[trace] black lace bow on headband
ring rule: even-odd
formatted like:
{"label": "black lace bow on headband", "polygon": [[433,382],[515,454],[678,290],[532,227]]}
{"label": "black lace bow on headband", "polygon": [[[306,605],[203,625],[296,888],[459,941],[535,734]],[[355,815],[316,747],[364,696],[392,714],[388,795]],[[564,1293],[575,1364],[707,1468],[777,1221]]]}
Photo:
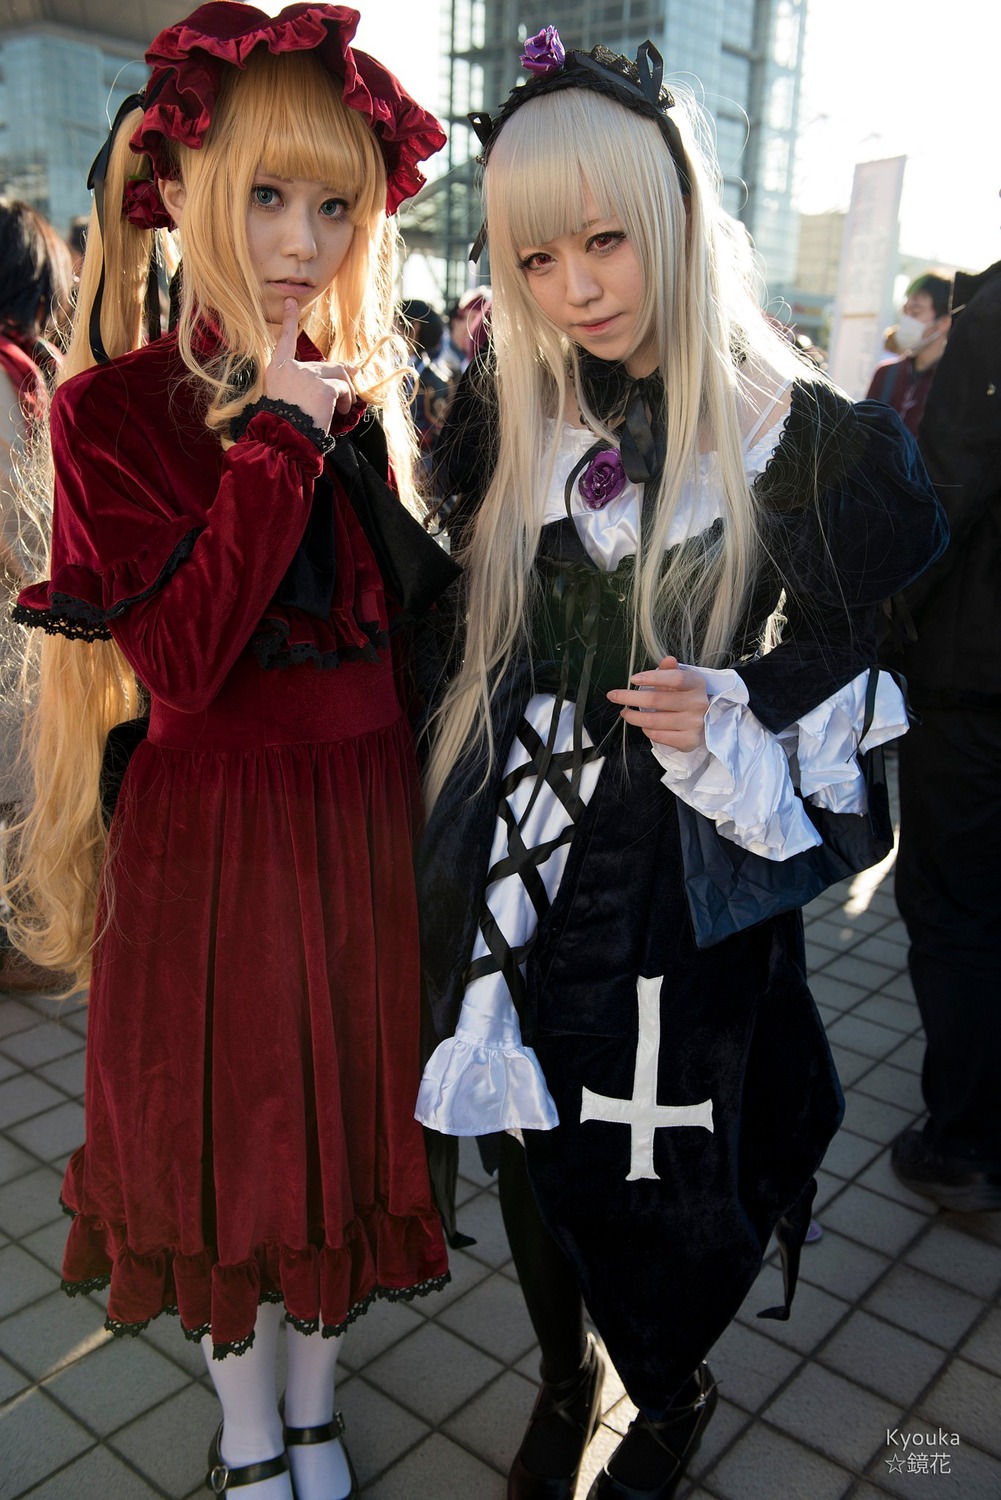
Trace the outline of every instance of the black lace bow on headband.
{"label": "black lace bow on headband", "polygon": [[[657,122],[674,163],[682,193],[691,194],[690,168],[678,126],[669,113],[676,103],[673,94],[663,86],[664,64],[662,56],[649,38],[639,46],[634,62],[598,43],[590,52],[564,49],[555,27],[549,26],[528,41],[521,62],[533,76],[513,89],[495,117],[483,112],[473,112],[467,117],[484,150],[479,160],[485,165],[497,136],[513,113],[533,99],[568,88],[585,88],[604,95],[623,106]],[[486,241],[487,227],[484,223],[470,252],[470,260],[477,262]]]}

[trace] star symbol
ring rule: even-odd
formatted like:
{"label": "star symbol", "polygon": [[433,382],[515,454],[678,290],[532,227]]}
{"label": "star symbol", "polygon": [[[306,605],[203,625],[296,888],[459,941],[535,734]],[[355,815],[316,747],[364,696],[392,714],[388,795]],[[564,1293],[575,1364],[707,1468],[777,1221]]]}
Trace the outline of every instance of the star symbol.
{"label": "star symbol", "polygon": [[904,1461],[900,1455],[895,1455],[886,1460],[890,1473],[903,1473]]}

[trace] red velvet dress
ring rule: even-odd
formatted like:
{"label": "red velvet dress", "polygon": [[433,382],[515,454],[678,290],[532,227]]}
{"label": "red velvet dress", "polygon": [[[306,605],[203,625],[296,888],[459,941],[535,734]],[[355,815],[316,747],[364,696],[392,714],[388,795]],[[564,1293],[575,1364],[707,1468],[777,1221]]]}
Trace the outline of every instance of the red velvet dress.
{"label": "red velvet dress", "polygon": [[172,336],[153,345],[67,382],[53,401],[52,435],[57,477],[51,581],[21,594],[19,618],[89,640],[110,633],[151,695],[150,731],[130,760],[114,817],[102,883],[90,1008],[86,1085],[86,1142],[68,1164],[63,1195],[73,1217],[63,1269],[69,1292],[109,1283],[108,1327],[136,1332],[161,1311],[176,1309],[189,1337],[211,1332],[218,1355],[247,1346],[261,1300],[282,1301],[295,1327],[337,1333],[376,1297],[409,1297],[437,1286],[448,1273],[439,1222],[431,1201],[421,1131],[412,1116],[418,1076],[418,945],[411,853],[419,793],[409,726],[399,704],[388,646],[386,601],[372,552],[338,483],[317,493],[317,504],[332,504],[336,569],[326,617],[273,603],[305,531],[324,462],[314,445],[281,417],[262,411],[226,453],[204,426]]}

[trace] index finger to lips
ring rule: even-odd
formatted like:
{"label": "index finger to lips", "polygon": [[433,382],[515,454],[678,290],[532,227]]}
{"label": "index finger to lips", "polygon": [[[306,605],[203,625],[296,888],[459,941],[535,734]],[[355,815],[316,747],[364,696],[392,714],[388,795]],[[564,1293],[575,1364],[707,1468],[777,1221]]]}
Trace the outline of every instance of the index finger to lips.
{"label": "index finger to lips", "polygon": [[277,364],[286,362],[294,357],[298,332],[298,305],[294,298],[285,298],[282,322],[278,338],[275,345],[272,363]]}

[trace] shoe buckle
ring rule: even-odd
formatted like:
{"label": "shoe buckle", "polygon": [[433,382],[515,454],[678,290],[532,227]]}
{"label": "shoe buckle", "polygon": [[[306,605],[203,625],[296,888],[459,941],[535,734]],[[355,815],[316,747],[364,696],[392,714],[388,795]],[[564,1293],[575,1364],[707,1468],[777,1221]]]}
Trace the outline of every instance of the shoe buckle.
{"label": "shoe buckle", "polygon": [[221,1462],[213,1466],[208,1475],[208,1486],[213,1493],[220,1494],[224,1492],[228,1486],[230,1471],[228,1466]]}

